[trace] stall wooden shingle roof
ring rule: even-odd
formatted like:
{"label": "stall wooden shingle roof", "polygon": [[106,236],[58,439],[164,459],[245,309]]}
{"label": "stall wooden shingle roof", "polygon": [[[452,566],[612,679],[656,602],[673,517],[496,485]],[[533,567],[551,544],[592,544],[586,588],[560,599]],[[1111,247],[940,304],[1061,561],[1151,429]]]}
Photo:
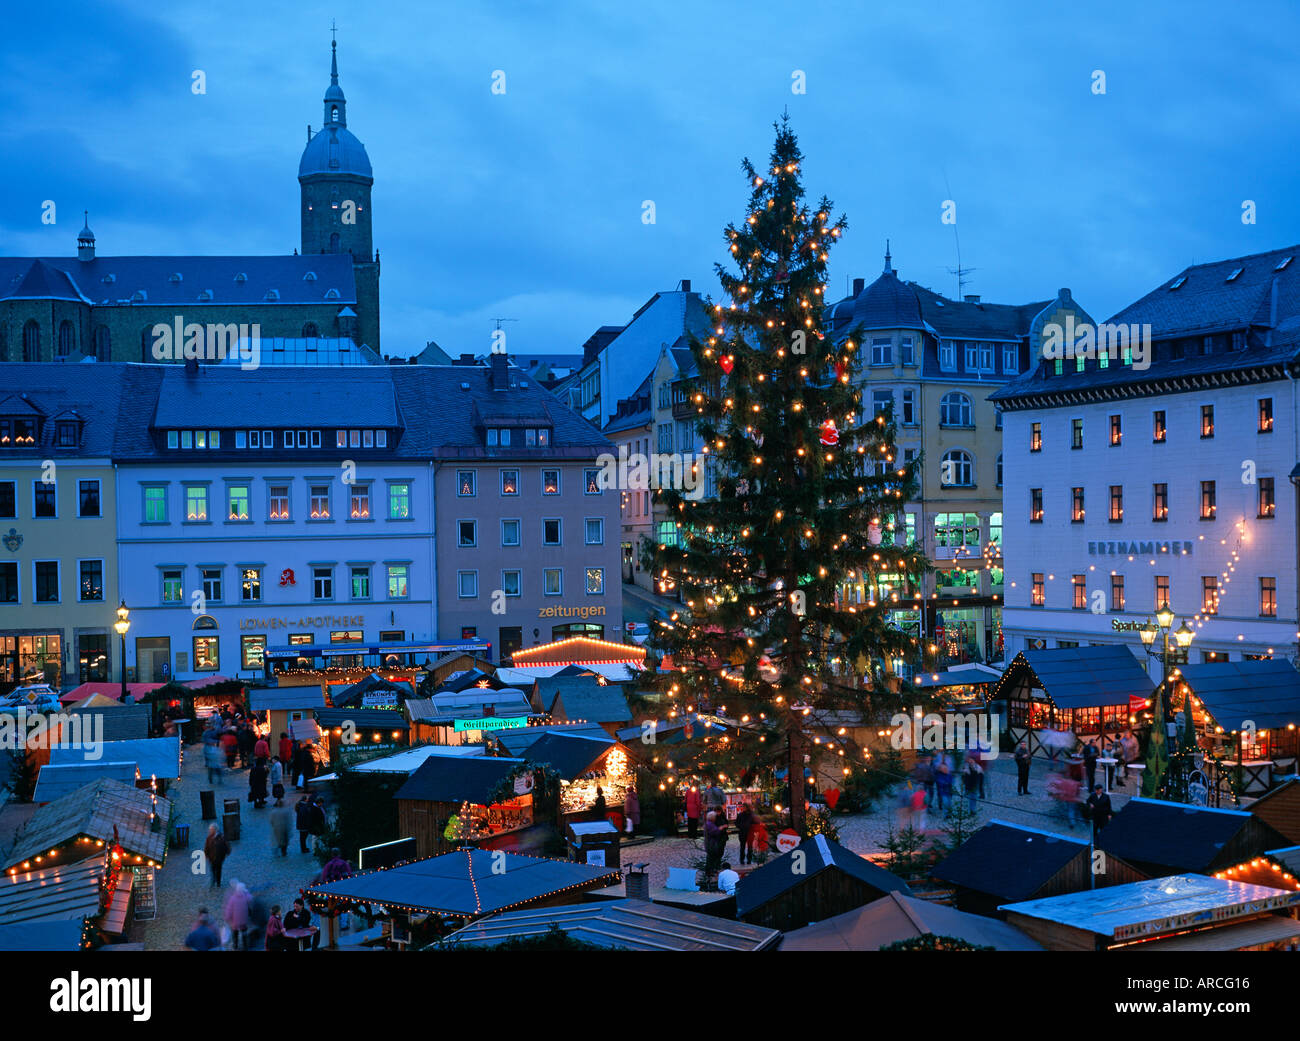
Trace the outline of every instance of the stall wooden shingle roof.
{"label": "stall wooden shingle roof", "polygon": [[128,854],[161,863],[165,859],[167,827],[171,804],[166,798],[157,798],[158,830],[151,829],[151,793],[114,780],[100,779],[37,810],[22,828],[12,850],[4,859],[3,870],[18,865],[83,836],[111,844],[116,829],[118,840]]}
{"label": "stall wooden shingle roof", "polygon": [[969,837],[966,842],[935,866],[932,875],[939,880],[1010,902],[1030,899],[1077,857],[1091,858],[1088,843],[1056,834],[993,820]]}
{"label": "stall wooden shingle roof", "polygon": [[593,733],[547,733],[529,746],[527,758],[533,762],[550,764],[562,780],[571,781],[591,770],[594,762],[615,746],[614,739]]}
{"label": "stall wooden shingle roof", "polygon": [[138,766],[134,761],[109,761],[105,758],[95,762],[72,761],[65,763],[57,763],[52,756],[51,761],[40,769],[32,801],[39,804],[49,803],[79,790],[88,784],[101,778],[109,778],[133,785],[140,777]]}
{"label": "stall wooden shingle roof", "polygon": [[[895,875],[822,835],[818,835],[803,841],[793,850],[767,862],[751,873],[741,878],[736,887],[737,916],[745,916],[825,871],[832,870],[843,872],[883,894],[895,891],[911,893],[907,883]],[[802,853],[804,862],[802,872],[796,872],[793,865],[795,853]]]}
{"label": "stall wooden shingle roof", "polygon": [[1152,696],[1155,685],[1138,659],[1123,644],[1023,651],[1016,655],[990,695],[991,700],[1005,699],[1020,680],[1026,678],[1060,709],[1128,705],[1130,696],[1148,699]]}
{"label": "stall wooden shingle roof", "polygon": [[1268,659],[1219,662],[1180,666],[1180,679],[1187,684],[1217,724],[1227,731],[1241,730],[1249,720],[1259,730],[1284,728],[1292,724],[1300,724],[1300,672],[1286,659]]}
{"label": "stall wooden shingle roof", "polygon": [[324,694],[321,687],[316,685],[299,686],[275,688],[255,688],[249,691],[248,700],[250,710],[254,712],[281,710],[316,710],[325,708]]}
{"label": "stall wooden shingle roof", "polygon": [[82,861],[61,866],[0,876],[0,927],[32,924],[37,922],[75,920],[78,924],[86,917],[98,914],[100,907],[100,888],[104,862],[102,855],[90,857]]}
{"label": "stall wooden shingle roof", "polygon": [[330,898],[399,910],[436,913],[471,918],[565,895],[578,899],[581,892],[617,884],[621,878],[621,872],[567,861],[477,849],[462,850],[307,888],[305,892],[317,907]]}
{"label": "stall wooden shingle roof", "polygon": [[492,947],[509,940],[546,935],[553,925],[574,939],[603,947],[634,951],[756,951],[770,949],[780,936],[778,931],[687,910],[631,899],[501,913],[477,921],[450,935],[444,942],[449,947],[457,944]]}
{"label": "stall wooden shingle roof", "polygon": [[1286,839],[1261,819],[1243,811],[1213,808],[1135,797],[1120,810],[1100,833],[1096,847],[1148,872],[1162,874],[1212,871],[1233,865],[1267,850],[1287,846]]}

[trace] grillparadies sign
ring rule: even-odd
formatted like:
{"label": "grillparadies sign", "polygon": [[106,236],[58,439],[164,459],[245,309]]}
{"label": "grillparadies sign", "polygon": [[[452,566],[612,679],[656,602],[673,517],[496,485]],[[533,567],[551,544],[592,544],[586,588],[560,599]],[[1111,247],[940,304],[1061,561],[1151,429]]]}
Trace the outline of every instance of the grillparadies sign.
{"label": "grillparadies sign", "polygon": [[83,979],[79,972],[73,971],[68,978],[58,978],[51,981],[50,1009],[54,1012],[88,1013],[92,1012],[131,1013],[133,1021],[144,1022],[151,1018],[151,979],[118,978],[108,979],[89,977]]}

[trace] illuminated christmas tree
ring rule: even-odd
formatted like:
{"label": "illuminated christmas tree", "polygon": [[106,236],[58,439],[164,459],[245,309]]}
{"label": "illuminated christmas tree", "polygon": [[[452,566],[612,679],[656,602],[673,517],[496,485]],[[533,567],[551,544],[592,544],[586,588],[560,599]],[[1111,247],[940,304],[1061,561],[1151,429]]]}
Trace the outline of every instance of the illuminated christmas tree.
{"label": "illuminated christmas tree", "polygon": [[[725,298],[713,306],[711,335],[691,344],[700,377],[690,397],[706,460],[717,476],[717,497],[704,499],[687,489],[662,489],[659,498],[677,524],[677,538],[652,547],[648,559],[657,580],[680,589],[684,605],[658,635],[675,669],[661,685],[680,714],[713,714],[743,724],[720,737],[711,728],[698,727],[695,741],[710,742],[701,759],[727,778],[787,767],[794,828],[803,830],[805,756],[835,756],[840,777],[870,766],[869,756],[839,735],[831,713],[878,721],[915,699],[892,672],[892,662],[919,660],[918,640],[890,624],[889,611],[914,604],[907,589],[855,604],[844,603],[838,591],[849,580],[875,591],[883,575],[917,577],[926,566],[920,550],[903,544],[902,506],[915,489],[913,465],[897,462],[893,422],[888,415],[864,415],[861,388],[855,381],[861,353],[857,329],[833,340],[823,322],[828,253],[847,225],[826,198],[810,207],[801,184],[801,153],[787,120],[780,122],[768,166],[743,165],[751,192],[744,221],[725,230],[733,264],[716,268]],[[833,740],[812,736],[830,726]]]}

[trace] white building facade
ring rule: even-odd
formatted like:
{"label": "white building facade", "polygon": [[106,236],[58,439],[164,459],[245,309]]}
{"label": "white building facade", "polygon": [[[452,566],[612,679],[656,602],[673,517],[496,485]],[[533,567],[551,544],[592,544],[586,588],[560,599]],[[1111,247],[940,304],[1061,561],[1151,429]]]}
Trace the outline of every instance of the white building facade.
{"label": "white building facade", "polygon": [[1292,298],[1297,275],[1289,260],[1297,248],[1189,268],[1110,320],[1147,329],[1150,349],[1119,349],[1114,357],[1050,359],[994,396],[1004,413],[1006,603],[1004,619],[1008,657],[1028,648],[1124,643],[1159,678],[1161,665],[1143,652],[1138,630],[1165,604],[1196,633],[1187,660],[1194,662],[1295,656],[1297,636],[1297,491],[1292,482],[1298,456],[1295,318],[1277,305]]}

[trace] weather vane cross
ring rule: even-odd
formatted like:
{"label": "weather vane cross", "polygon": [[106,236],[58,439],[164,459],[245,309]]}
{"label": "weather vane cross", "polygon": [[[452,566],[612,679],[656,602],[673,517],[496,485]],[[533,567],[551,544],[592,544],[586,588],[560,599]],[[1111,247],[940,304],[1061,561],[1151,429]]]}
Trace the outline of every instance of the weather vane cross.
{"label": "weather vane cross", "polygon": [[336,20],[332,19],[331,24],[331,28],[332,38],[335,43],[337,31]]}

